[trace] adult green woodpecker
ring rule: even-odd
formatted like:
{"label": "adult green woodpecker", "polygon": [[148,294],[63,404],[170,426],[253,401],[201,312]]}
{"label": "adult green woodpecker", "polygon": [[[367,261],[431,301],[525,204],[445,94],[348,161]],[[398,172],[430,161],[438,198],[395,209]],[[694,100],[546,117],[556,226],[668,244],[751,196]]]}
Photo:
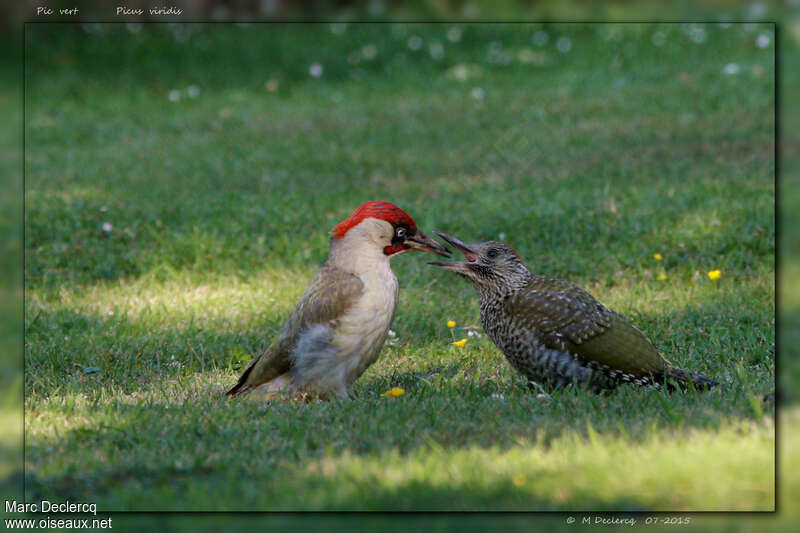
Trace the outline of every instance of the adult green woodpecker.
{"label": "adult green woodpecker", "polygon": [[492,241],[468,245],[451,236],[436,231],[439,236],[462,252],[466,262],[431,262],[465,278],[476,287],[480,300],[480,315],[484,330],[505,355],[511,365],[531,382],[553,386],[576,383],[594,390],[612,388],[621,383],[659,386],[665,383],[671,388],[673,382],[685,386],[690,383],[697,388],[706,389],[718,385],[714,381],[675,367],[661,355],[648,338],[625,317],[604,306],[583,289],[567,281],[535,275],[529,271],[515,250],[504,243]]}
{"label": "adult green woodpecker", "polygon": [[391,203],[375,201],[363,204],[333,229],[328,259],[302,296],[279,334],[265,351],[253,360],[227,395],[237,396],[258,388],[269,397],[275,393],[321,397],[353,398],[353,384],[376,359],[386,339],[397,306],[398,282],[390,267],[390,259],[407,251],[426,251],[447,257],[451,252],[422,233],[408,214]]}

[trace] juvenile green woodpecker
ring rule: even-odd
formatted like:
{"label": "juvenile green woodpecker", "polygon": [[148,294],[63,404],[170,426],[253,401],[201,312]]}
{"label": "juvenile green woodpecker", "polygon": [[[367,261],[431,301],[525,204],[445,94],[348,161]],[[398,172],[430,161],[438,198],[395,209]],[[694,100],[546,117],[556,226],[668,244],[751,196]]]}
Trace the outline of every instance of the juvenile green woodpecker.
{"label": "juvenile green woodpecker", "polygon": [[467,260],[462,262],[430,262],[466,278],[477,290],[480,300],[480,315],[484,330],[505,355],[511,365],[531,382],[552,386],[576,383],[597,390],[612,388],[621,383],[659,386],[665,383],[670,389],[676,383],[684,387],[690,383],[700,390],[718,385],[714,381],[675,367],[661,355],[648,338],[625,317],[604,306],[583,289],[567,281],[535,275],[529,271],[515,250],[504,243],[492,241],[468,245],[451,236],[436,231],[439,236],[462,252]]}

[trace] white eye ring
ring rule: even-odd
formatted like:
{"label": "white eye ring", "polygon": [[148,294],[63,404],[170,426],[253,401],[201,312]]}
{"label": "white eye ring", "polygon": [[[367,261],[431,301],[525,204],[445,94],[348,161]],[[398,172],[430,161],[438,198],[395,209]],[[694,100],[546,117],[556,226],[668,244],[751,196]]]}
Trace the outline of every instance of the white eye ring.
{"label": "white eye ring", "polygon": [[401,227],[396,230],[396,236],[401,238],[405,237],[406,233],[406,231],[405,229]]}

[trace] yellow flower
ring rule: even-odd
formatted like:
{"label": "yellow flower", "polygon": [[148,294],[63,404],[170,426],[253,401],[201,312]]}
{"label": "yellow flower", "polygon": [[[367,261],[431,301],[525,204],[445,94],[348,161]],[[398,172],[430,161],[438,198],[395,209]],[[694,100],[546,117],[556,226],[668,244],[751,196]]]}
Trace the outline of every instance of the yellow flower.
{"label": "yellow flower", "polygon": [[278,80],[274,79],[270,79],[265,83],[265,87],[267,91],[271,93],[275,93],[278,89],[279,88],[279,84]]}
{"label": "yellow flower", "polygon": [[456,326],[456,322],[452,320],[448,320],[446,324],[448,328],[453,328]]}
{"label": "yellow flower", "polygon": [[658,261],[661,261],[663,258],[662,254],[658,253],[654,253],[653,256],[654,259]]}
{"label": "yellow flower", "polygon": [[712,270],[707,273],[708,278],[713,281],[719,279],[721,275],[721,270],[717,269],[713,270]]}
{"label": "yellow flower", "polygon": [[449,344],[459,347],[464,347],[468,340],[467,338],[460,339],[462,340],[452,342]]}
{"label": "yellow flower", "polygon": [[404,389],[397,387],[393,387],[393,388],[383,393],[382,396],[387,397],[397,397],[402,395],[405,393]]}
{"label": "yellow flower", "polygon": [[667,275],[663,272],[657,275],[657,280],[662,281],[666,280],[667,279]]}
{"label": "yellow flower", "polygon": [[523,486],[526,482],[527,480],[525,475],[520,473],[521,474],[517,474],[512,477],[512,482],[515,486],[519,487]]}

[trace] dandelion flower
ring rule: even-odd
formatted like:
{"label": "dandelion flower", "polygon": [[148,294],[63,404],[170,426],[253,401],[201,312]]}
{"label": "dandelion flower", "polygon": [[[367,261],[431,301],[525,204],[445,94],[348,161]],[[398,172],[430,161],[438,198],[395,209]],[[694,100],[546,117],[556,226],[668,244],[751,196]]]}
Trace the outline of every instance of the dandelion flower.
{"label": "dandelion flower", "polygon": [[446,324],[448,328],[453,328],[456,326],[456,322],[452,320],[448,320]]}
{"label": "dandelion flower", "polygon": [[403,388],[395,387],[393,387],[393,388],[383,393],[381,396],[388,397],[397,397],[403,395],[405,392]]}
{"label": "dandelion flower", "polygon": [[720,278],[721,274],[721,270],[717,269],[707,272],[707,274],[708,278],[713,281],[714,281]]}
{"label": "dandelion flower", "polygon": [[667,279],[667,275],[663,272],[662,272],[657,275],[657,280],[661,281],[665,281]]}
{"label": "dandelion flower", "polygon": [[465,346],[468,340],[468,338],[467,338],[460,339],[462,340],[451,342],[450,344],[457,347],[461,347]]}
{"label": "dandelion flower", "polygon": [[520,473],[521,474],[517,474],[512,477],[512,482],[516,487],[520,487],[524,485],[525,484],[527,480],[525,475]]}
{"label": "dandelion flower", "polygon": [[661,261],[663,258],[662,254],[658,253],[654,253],[653,256],[654,259],[658,261]]}
{"label": "dandelion flower", "polygon": [[277,92],[279,88],[279,84],[278,80],[273,78],[273,79],[268,80],[265,84],[265,88],[268,92],[273,93]]}

